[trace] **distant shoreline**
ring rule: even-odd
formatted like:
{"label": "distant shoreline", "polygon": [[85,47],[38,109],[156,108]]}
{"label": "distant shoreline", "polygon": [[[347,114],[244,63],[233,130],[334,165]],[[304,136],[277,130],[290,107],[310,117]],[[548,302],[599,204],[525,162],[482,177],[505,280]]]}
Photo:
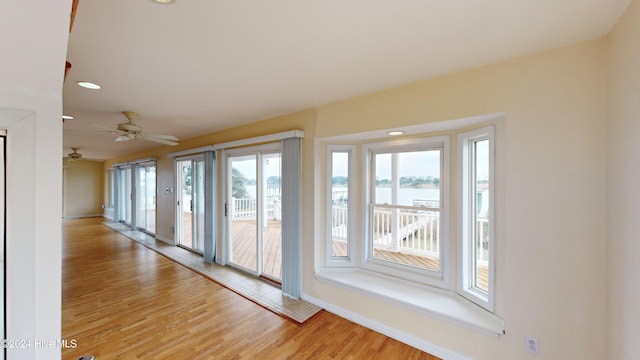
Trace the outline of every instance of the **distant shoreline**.
{"label": "distant shoreline", "polygon": [[[400,188],[409,189],[439,189],[439,186],[437,186],[433,184],[422,184],[418,186],[401,185]],[[376,185],[377,188],[390,188],[393,186],[389,185]]]}

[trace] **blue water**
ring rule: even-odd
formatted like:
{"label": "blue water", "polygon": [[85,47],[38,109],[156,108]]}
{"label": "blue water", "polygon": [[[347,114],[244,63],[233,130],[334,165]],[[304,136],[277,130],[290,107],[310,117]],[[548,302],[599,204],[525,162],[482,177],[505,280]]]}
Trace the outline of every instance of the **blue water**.
{"label": "blue water", "polygon": [[[440,195],[440,190],[429,188],[425,189],[415,188],[400,188],[398,194],[398,205],[402,205],[413,206],[415,200],[430,201],[439,201]],[[379,204],[390,203],[392,202],[392,195],[391,188],[387,187],[376,188],[376,197],[375,202]],[[341,196],[348,197],[347,192],[347,188],[334,187],[333,189],[336,195],[334,195],[334,199],[338,198]]]}

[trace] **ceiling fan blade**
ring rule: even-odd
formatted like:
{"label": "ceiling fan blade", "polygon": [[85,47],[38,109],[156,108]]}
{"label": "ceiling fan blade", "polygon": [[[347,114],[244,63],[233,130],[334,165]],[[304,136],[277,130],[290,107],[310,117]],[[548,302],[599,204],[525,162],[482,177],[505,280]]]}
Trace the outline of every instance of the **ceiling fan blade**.
{"label": "ceiling fan blade", "polygon": [[116,129],[107,127],[102,125],[96,124],[90,124],[94,127],[100,129],[104,131],[106,131],[114,133],[120,133],[120,131]]}
{"label": "ceiling fan blade", "polygon": [[174,141],[178,141],[180,140],[176,137],[172,135],[155,134],[145,133],[144,136],[149,137],[157,138],[167,140]]}
{"label": "ceiling fan blade", "polygon": [[154,136],[155,135],[149,134],[141,134],[140,137],[147,140],[156,142],[161,143],[167,145],[174,146],[178,145],[178,143],[174,141]]}

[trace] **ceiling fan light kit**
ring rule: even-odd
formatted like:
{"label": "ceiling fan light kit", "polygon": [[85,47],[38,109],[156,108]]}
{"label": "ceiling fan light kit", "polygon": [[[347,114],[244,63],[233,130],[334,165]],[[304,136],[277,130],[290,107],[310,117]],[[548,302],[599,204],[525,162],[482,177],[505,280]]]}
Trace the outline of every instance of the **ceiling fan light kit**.
{"label": "ceiling fan light kit", "polygon": [[75,83],[81,87],[92,90],[98,90],[102,88],[102,86],[96,83],[91,82],[87,81],[79,81]]}
{"label": "ceiling fan light kit", "polygon": [[137,119],[140,115],[138,113],[131,111],[123,111],[122,114],[127,118],[127,122],[118,124],[116,129],[114,129],[98,125],[95,126],[115,134],[120,135],[113,141],[121,142],[139,138],[146,140],[152,141],[167,145],[173,146],[178,145],[179,138],[171,135],[155,134],[145,133],[142,127],[134,123],[133,124],[133,119]]}
{"label": "ceiling fan light kit", "polygon": [[75,147],[73,147],[71,148],[73,152],[68,154],[68,161],[74,161],[79,160],[82,158],[82,154],[78,153],[79,148]]}

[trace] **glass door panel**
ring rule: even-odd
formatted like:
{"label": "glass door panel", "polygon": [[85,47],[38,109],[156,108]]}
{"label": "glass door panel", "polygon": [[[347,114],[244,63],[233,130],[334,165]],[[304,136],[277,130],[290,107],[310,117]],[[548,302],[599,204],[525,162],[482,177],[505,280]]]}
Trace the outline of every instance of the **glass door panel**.
{"label": "glass door panel", "polygon": [[131,213],[132,205],[131,196],[132,192],[131,175],[131,167],[119,169],[120,173],[119,180],[119,197],[118,201],[119,211],[118,210],[119,217],[118,221],[126,224],[131,225],[132,214]]}
{"label": "glass door panel", "polygon": [[179,184],[178,195],[178,244],[183,247],[199,252],[204,252],[204,209],[205,205],[204,192],[204,160],[188,159],[190,160],[180,160],[177,164],[177,170],[181,180]]}
{"label": "glass door panel", "polygon": [[180,180],[178,192],[178,209],[179,213],[177,225],[178,225],[178,244],[184,247],[191,248],[193,243],[192,238],[192,200],[191,196],[192,192],[191,188],[192,184],[192,163],[190,159],[186,161],[178,161],[177,167],[177,171],[180,177]]}
{"label": "glass door panel", "polygon": [[139,188],[137,190],[137,207],[138,215],[137,220],[138,224],[137,227],[150,233],[155,233],[156,189],[156,169],[155,165],[147,165],[137,167],[137,179]]}
{"label": "glass door panel", "polygon": [[192,177],[193,181],[192,192],[192,234],[193,234],[192,238],[193,244],[192,249],[200,252],[204,252],[204,210],[205,206],[204,187],[204,160],[193,161],[192,167],[193,171]]}
{"label": "glass door panel", "polygon": [[282,277],[281,224],[281,156],[279,152],[273,154],[267,154],[262,156],[262,179],[261,186],[264,190],[261,197],[262,202],[261,207],[263,211],[261,232],[262,230],[262,275],[279,281]]}
{"label": "glass door panel", "polygon": [[257,273],[258,268],[257,263],[257,251],[258,247],[257,228],[257,223],[258,219],[257,214],[257,164],[256,155],[245,155],[247,156],[229,157],[229,168],[231,169],[230,200],[228,204],[230,220],[230,262],[248,270],[253,273]]}
{"label": "glass door panel", "polygon": [[156,232],[156,166],[150,166],[146,168],[146,185],[146,201],[147,211],[145,212],[146,216],[147,231],[154,233]]}

